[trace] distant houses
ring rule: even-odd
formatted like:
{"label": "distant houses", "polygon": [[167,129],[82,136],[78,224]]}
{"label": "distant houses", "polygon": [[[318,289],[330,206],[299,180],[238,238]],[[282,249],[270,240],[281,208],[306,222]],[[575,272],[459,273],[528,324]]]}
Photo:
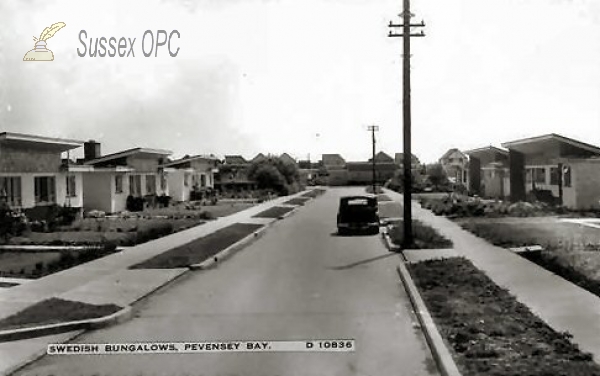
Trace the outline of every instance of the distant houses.
{"label": "distant houses", "polygon": [[439,159],[439,162],[446,173],[451,183],[455,184],[468,185],[468,171],[469,159],[467,155],[456,148],[451,148]]}
{"label": "distant houses", "polygon": [[[347,161],[338,154],[323,154],[321,163],[327,184],[332,186],[341,185],[368,185],[372,183],[374,177],[376,184],[382,185],[397,176],[403,165],[402,153],[397,153],[392,157],[384,152],[380,151],[375,156],[375,164],[371,158],[366,161]],[[411,159],[411,167],[414,171],[420,169],[420,163],[417,157],[413,155]]]}

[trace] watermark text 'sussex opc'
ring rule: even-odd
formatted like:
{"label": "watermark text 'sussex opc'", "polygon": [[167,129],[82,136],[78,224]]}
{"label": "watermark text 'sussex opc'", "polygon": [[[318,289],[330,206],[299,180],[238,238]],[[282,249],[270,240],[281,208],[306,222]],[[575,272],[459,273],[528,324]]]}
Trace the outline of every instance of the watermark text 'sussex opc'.
{"label": "watermark text 'sussex opc'", "polygon": [[[136,51],[140,57],[140,53],[135,44],[137,38],[122,37],[118,38],[114,37],[93,37],[88,38],[88,34],[86,30],[79,31],[79,40],[82,46],[77,48],[77,54],[81,57],[136,57]],[[175,39],[179,40],[181,36],[178,30],[173,30],[168,33],[166,30],[146,30],[143,34],[141,40],[141,51],[144,57],[158,57],[160,53],[163,55],[167,53],[172,57],[176,57],[180,50]]]}

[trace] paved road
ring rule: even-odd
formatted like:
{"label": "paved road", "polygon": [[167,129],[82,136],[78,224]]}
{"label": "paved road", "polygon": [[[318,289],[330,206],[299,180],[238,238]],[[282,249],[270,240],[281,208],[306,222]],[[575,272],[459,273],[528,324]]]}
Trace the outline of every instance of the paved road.
{"label": "paved road", "polygon": [[210,376],[259,375],[383,375],[420,376],[438,373],[396,272],[397,255],[388,253],[378,236],[335,237],[335,219],[338,199],[342,194],[363,193],[361,188],[331,189],[323,196],[311,202],[295,215],[277,223],[260,239],[215,269],[194,273],[136,306],[138,313],[134,319],[121,325],[85,334],[74,343],[120,343],[166,341],[191,342],[209,340],[287,340],[351,338],[356,339],[356,351],[340,353],[241,353],[126,355],[98,355],[46,356],[21,371],[19,375],[200,375]]}

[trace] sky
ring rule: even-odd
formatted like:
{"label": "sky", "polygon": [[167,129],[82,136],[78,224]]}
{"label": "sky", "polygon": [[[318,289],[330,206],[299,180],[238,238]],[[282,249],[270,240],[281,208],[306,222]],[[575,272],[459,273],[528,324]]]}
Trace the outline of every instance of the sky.
{"label": "sky", "polygon": [[[401,0],[142,0],[130,1],[4,0],[0,1],[0,121],[0,132],[6,131],[101,142],[103,155],[134,147],[169,149],[175,158],[188,154],[240,154],[249,158],[259,153],[288,153],[297,158],[315,160],[323,153],[338,153],[348,160],[367,160],[372,152],[368,125],[378,125],[376,148],[390,154],[402,151],[402,39],[387,37],[389,21],[400,22]],[[426,37],[412,39],[412,151],[424,162],[434,162],[451,147],[466,150],[553,132],[600,146],[600,3],[596,0],[413,0],[411,5],[415,23],[424,20]],[[134,38],[134,57],[80,57],[77,52],[83,50],[79,31],[87,32],[86,44],[101,37]],[[22,62],[44,28],[60,21],[67,25],[46,42],[55,55],[52,62]],[[179,31],[180,38],[172,37],[172,49],[180,48],[177,56],[171,58],[165,45],[148,58],[143,55],[142,44],[145,30]]]}

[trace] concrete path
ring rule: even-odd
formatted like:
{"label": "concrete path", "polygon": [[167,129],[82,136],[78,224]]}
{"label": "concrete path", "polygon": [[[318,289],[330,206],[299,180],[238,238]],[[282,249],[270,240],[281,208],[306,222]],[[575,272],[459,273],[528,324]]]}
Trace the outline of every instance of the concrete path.
{"label": "concrete path", "polygon": [[[412,203],[413,218],[420,220],[435,228],[454,243],[454,251],[449,251],[449,255],[463,256],[471,260],[474,265],[486,273],[494,282],[510,291],[520,301],[557,331],[568,331],[574,336],[573,342],[578,344],[582,350],[592,353],[598,362],[600,358],[600,298],[523,258],[503,248],[494,246],[463,229],[457,224],[442,216],[435,216],[431,211],[421,208],[417,202]],[[427,254],[434,256],[436,252],[409,251],[405,254],[413,260],[420,259]],[[402,202],[402,195],[388,190],[387,195],[399,202]]]}
{"label": "concrete path", "polygon": [[357,348],[352,352],[290,352],[183,354],[46,356],[22,370],[16,375],[222,375],[287,375],[385,375],[424,376],[438,374],[435,365],[396,271],[400,256],[385,249],[380,236],[336,236],[336,217],[339,199],[342,194],[364,192],[364,188],[328,189],[325,195],[309,202],[294,215],[276,223],[260,238],[234,257],[212,269],[196,273],[189,273],[177,283],[155,294],[135,307],[137,317],[120,325],[85,333],[71,343],[119,343],[169,341],[186,342],[256,340],[355,339]]}

